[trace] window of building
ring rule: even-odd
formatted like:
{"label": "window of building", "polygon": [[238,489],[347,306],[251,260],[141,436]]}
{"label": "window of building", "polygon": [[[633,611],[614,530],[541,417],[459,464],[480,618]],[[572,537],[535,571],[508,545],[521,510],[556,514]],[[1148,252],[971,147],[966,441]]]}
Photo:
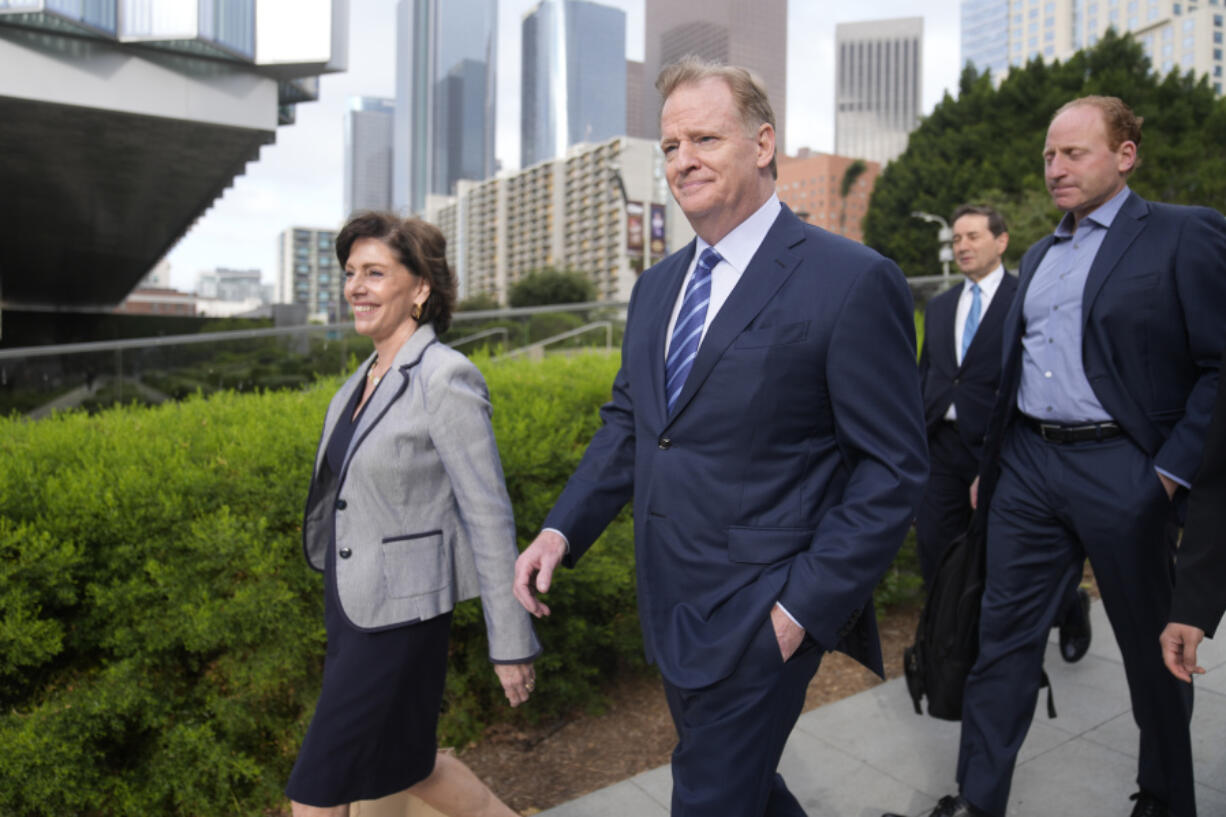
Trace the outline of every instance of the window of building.
{"label": "window of building", "polygon": [[1222,60],[1223,50],[1219,48],[1215,48],[1213,51],[1213,59],[1220,62]]}
{"label": "window of building", "polygon": [[1099,39],[1097,34],[1092,34],[1089,39],[1089,45],[1093,46],[1097,44]]}
{"label": "window of building", "polygon": [[1216,44],[1222,44],[1223,40],[1223,33],[1220,31],[1214,31],[1213,34],[1213,42]]}
{"label": "window of building", "polygon": [[1194,31],[1195,27],[1195,18],[1186,18],[1183,23],[1183,30],[1185,33]]}
{"label": "window of building", "polygon": [[1047,43],[1054,42],[1055,34],[1054,30],[1049,30],[1044,32],[1044,42]]}

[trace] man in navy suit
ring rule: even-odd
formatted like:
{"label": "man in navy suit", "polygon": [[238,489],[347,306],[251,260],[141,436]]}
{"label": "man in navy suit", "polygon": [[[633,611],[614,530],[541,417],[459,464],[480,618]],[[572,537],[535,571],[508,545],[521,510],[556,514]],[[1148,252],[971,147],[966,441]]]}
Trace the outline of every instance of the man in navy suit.
{"label": "man in navy suit", "polygon": [[[966,685],[957,776],[961,794],[943,799],[932,813],[941,817],[1004,816],[1016,757],[1029,727],[1038,693],[1045,639],[1066,590],[1080,580],[1082,560],[1088,555],[1121,652],[1140,739],[1134,817],[1196,817],[1190,737],[1191,687],[1166,672],[1158,640],[1171,609],[1173,536],[1186,489],[1200,461],[1226,337],[1226,221],[1215,210],[1150,203],[1130,191],[1126,180],[1137,164],[1142,120],[1114,97],[1083,97],[1061,107],[1050,123],[1044,150],[1046,184],[1057,207],[1066,213],[1055,232],[1029,248],[1021,263],[1018,294],[1006,319],[1001,393],[989,425],[978,494],[988,506],[986,587],[982,606],[980,653]],[[1123,792],[1118,807],[1113,799],[1092,810],[1095,815],[1124,807]]]}
{"label": "man in navy suit", "polygon": [[[1003,323],[1017,289],[1017,279],[1006,272],[1002,261],[1009,239],[1004,218],[990,206],[965,204],[956,209],[951,218],[955,259],[966,280],[929,301],[925,314],[925,331],[919,360],[930,456],[930,478],[916,520],[917,546],[924,583],[930,586],[945,550],[956,537],[966,531],[973,511],[968,490],[978,474],[989,417],[1000,385]],[[1072,663],[1083,657],[1090,646],[1089,598],[1085,590],[1071,586],[1059,616],[1061,655]]]}
{"label": "man in navy suit", "polygon": [[672,813],[677,817],[802,817],[804,811],[775,770],[823,652],[837,648],[882,672],[871,593],[895,555],[917,506],[926,476],[926,454],[910,292],[896,265],[861,245],[802,223],[775,196],[775,119],[762,85],[745,70],[687,58],[661,72],[661,141],[670,189],[696,232],[696,241],[641,275],[630,302],[620,367],[600,428],[537,537],[517,563],[515,592],[530,613],[549,613],[532,589],[545,593],[558,563],[574,564],[628,500],[634,502],[638,604],[647,656],[659,666],[679,740],[673,755]]}

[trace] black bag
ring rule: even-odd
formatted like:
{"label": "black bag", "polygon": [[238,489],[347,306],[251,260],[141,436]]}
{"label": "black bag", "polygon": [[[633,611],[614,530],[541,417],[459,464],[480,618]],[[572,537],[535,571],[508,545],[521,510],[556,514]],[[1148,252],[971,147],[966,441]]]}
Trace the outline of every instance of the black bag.
{"label": "black bag", "polygon": [[[907,686],[916,714],[923,715],[921,700],[927,696],[929,716],[956,721],[961,720],[964,688],[968,676],[977,658],[981,601],[985,584],[986,546],[985,515],[981,509],[974,514],[967,531],[955,539],[945,551],[929,589],[919,621],[913,646],[904,649],[904,669]],[[1039,688],[1047,688],[1047,710],[1049,719],[1057,717],[1049,678],[1044,670]]]}
{"label": "black bag", "polygon": [[914,644],[904,651],[904,668],[907,686],[917,714],[923,714],[921,699],[928,697],[928,715],[947,720],[961,720],[964,683],[978,655],[978,638],[981,600],[984,588],[986,538],[980,514],[976,513],[966,533],[959,536],[946,549],[932,582],[918,624]]}

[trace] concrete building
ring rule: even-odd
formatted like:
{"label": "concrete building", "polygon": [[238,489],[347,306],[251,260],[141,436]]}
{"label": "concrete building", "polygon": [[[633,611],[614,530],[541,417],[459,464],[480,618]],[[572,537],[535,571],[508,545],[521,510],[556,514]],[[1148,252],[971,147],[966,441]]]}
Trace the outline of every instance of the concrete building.
{"label": "concrete building", "polygon": [[1016,0],[962,0],[962,59],[979,69],[990,68],[998,82],[1011,66],[1019,66],[1032,59],[1066,60],[1078,50],[1095,45],[1108,28],[1130,33],[1142,44],[1155,69],[1164,75],[1173,70],[1207,76],[1217,95],[1223,93],[1223,60],[1226,8],[1221,0]]}
{"label": "concrete building", "polygon": [[432,197],[425,217],[443,230],[448,242],[448,259],[460,280],[462,297],[489,293],[505,304],[509,288],[528,273],[547,267],[580,271],[591,277],[600,300],[625,301],[641,271],[691,240],[693,234],[664,183],[663,157],[654,141],[619,137],[600,143],[573,146],[565,156],[481,182],[460,182],[456,197]]}
{"label": "concrete building", "polygon": [[274,286],[261,283],[261,272],[258,268],[239,270],[224,268],[218,268],[214,270],[199,273],[197,280],[196,294],[202,298],[230,301],[244,301],[255,300],[258,304],[271,302],[274,295]]}
{"label": "concrete building", "polygon": [[859,158],[884,165],[904,152],[910,132],[919,124],[922,101],[922,61],[923,18],[916,17],[837,24],[835,41],[835,154]]}
{"label": "concrete building", "polygon": [[485,179],[495,174],[496,68],[497,0],[400,0],[397,11],[396,99],[393,138],[393,207],[403,213],[421,213],[429,194],[450,195],[459,179]]}
{"label": "concrete building", "polygon": [[801,218],[809,223],[863,243],[862,222],[868,208],[869,199],[881,168],[878,162],[865,162],[865,170],[857,177],[846,199],[841,194],[842,181],[848,169],[857,159],[850,157],[813,152],[803,148],[796,156],[779,156],[778,169],[777,192],[781,201],[786,204]]}
{"label": "concrete building", "polygon": [[626,60],[626,114],[625,135],[634,138],[652,139],[644,118],[645,110],[645,99],[650,95],[655,95],[654,87],[646,80],[643,62]]}
{"label": "concrete building", "polygon": [[344,141],[345,158],[344,169],[344,211],[347,216],[359,210],[390,210],[393,206],[392,191],[393,161],[392,156],[395,100],[373,97],[355,97],[350,99],[350,108],[346,115]]}
{"label": "concrete building", "polygon": [[780,154],[784,153],[787,115],[787,0],[645,0],[645,40],[643,120],[647,138],[658,139],[660,99],[654,88],[656,78],[663,67],[688,54],[694,54],[714,61],[747,67],[758,75],[766,86],[776,117],[777,146]]}
{"label": "concrete building", "polygon": [[197,315],[197,299],[194,294],[181,292],[168,287],[139,287],[128,294],[126,298],[111,311],[119,314],[193,317]]}
{"label": "concrete building", "polygon": [[323,323],[334,323],[347,320],[349,316],[348,306],[343,297],[344,275],[335,254],[334,239],[336,230],[327,228],[310,228],[295,226],[282,231],[278,240],[278,271],[276,287],[276,303],[304,305],[310,320]]}
{"label": "concrete building", "polygon": [[522,19],[521,168],[563,155],[574,144],[599,142],[626,133],[627,62],[625,56],[626,14],[623,10],[585,0],[543,0]]}
{"label": "concrete building", "polygon": [[3,0],[0,4],[0,191],[0,276],[0,308],[109,310],[122,300],[258,154],[261,146],[274,142],[277,126],[293,122],[295,103],[316,99],[319,74],[345,69],[347,59],[348,0],[173,0]]}

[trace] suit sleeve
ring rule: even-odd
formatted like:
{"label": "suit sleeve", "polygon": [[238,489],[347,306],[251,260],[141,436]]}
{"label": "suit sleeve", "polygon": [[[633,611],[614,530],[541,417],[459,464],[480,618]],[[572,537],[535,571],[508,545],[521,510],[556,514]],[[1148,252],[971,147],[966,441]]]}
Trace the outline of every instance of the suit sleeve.
{"label": "suit sleeve", "polygon": [[517,663],[532,660],[541,650],[528,614],[512,595],[514,566],[518,553],[513,515],[490,419],[491,411],[487,388],[479,371],[467,360],[457,359],[436,369],[427,385],[430,436],[450,480],[462,525],[473,553],[487,631],[491,660],[497,663]]}
{"label": "suit sleeve", "polygon": [[578,466],[541,527],[559,530],[566,536],[569,548],[564,560],[566,566],[573,567],[633,496],[635,457],[635,431],[634,410],[627,370],[628,364],[627,345],[638,329],[634,321],[636,296],[640,286],[636,283],[628,309],[621,358],[622,362],[613,384],[611,400],[600,409],[602,425],[593,437]]}
{"label": "suit sleeve", "polygon": [[826,363],[826,374],[834,418],[835,436],[848,477],[841,501],[823,516],[809,548],[794,559],[779,601],[824,648],[833,648],[854,625],[902,543],[922,495],[928,474],[926,434],[916,361],[912,300],[903,276],[894,264],[882,259],[856,278],[838,313]]}
{"label": "suit sleeve", "polygon": [[1155,456],[1155,466],[1190,483],[1202,459],[1203,446],[1211,415],[1218,384],[1221,352],[1226,345],[1226,222],[1221,213],[1198,207],[1186,220],[1179,239],[1174,273],[1186,328],[1189,352],[1200,373],[1186,401],[1185,412]]}
{"label": "suit sleeve", "polygon": [[[1210,427],[1206,440],[1203,464],[1193,481],[1189,498],[1187,522],[1177,556],[1176,580],[1170,621],[1198,626],[1212,638],[1226,608],[1226,526],[1226,396],[1219,387]],[[1222,363],[1226,367],[1226,353]]]}

